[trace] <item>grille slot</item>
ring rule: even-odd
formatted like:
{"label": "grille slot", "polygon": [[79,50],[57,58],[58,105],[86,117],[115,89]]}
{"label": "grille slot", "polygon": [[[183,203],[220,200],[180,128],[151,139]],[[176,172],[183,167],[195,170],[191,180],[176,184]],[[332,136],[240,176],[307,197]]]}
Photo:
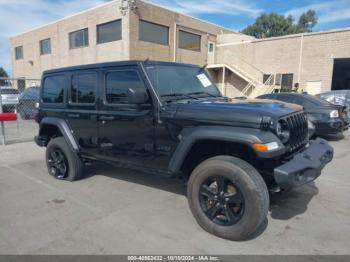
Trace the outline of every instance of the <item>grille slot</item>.
{"label": "grille slot", "polygon": [[308,142],[308,128],[307,119],[304,113],[295,113],[297,114],[290,115],[285,117],[284,119],[288,124],[288,125],[290,132],[290,138],[286,145],[289,146],[289,150],[290,152],[294,151],[307,144]]}

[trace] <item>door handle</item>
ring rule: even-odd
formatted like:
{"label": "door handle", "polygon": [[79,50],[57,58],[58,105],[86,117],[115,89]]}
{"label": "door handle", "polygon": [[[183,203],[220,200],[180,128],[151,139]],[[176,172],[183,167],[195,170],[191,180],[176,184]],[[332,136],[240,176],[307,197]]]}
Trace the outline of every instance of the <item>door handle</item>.
{"label": "door handle", "polygon": [[111,121],[115,120],[115,117],[111,116],[102,116],[101,115],[100,120],[107,121]]}
{"label": "door handle", "polygon": [[68,117],[71,118],[80,118],[80,115],[78,114],[68,114]]}

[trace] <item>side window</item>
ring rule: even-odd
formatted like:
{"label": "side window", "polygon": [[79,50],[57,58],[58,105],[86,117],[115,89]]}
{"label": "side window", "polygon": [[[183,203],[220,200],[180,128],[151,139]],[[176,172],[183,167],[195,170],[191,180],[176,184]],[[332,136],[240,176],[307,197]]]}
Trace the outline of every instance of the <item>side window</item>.
{"label": "side window", "polygon": [[106,102],[109,104],[128,104],[127,93],[128,89],[131,88],[135,91],[139,90],[140,91],[145,91],[145,87],[137,72],[133,70],[125,70],[121,71],[111,71],[106,74]]}
{"label": "side window", "polygon": [[97,74],[95,73],[79,73],[74,75],[73,74],[70,93],[70,102],[72,103],[87,104],[91,104],[95,103],[96,93],[97,78]]}
{"label": "side window", "polygon": [[53,76],[49,76],[44,79],[43,91],[42,96],[42,101],[45,103],[63,103],[64,101],[64,91],[68,84],[67,82],[67,78],[63,75],[57,75]]}

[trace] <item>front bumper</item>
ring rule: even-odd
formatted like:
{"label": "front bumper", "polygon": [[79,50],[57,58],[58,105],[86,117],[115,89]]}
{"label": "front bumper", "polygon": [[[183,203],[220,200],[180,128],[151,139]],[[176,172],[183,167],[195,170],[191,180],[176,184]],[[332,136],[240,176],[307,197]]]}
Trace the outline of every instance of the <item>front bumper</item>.
{"label": "front bumper", "polygon": [[291,160],[280,166],[274,169],[274,177],[277,184],[281,187],[285,189],[293,187],[297,187],[305,184],[315,180],[321,173],[321,171],[333,158],[334,149],[330,146],[326,140],[319,138],[318,139],[310,142],[310,146],[302,152],[295,155]]}
{"label": "front bumper", "polygon": [[344,120],[339,118],[340,119],[336,119],[325,122],[320,122],[316,123],[316,135],[322,135],[337,134],[347,130],[349,125],[349,123],[348,122]]}

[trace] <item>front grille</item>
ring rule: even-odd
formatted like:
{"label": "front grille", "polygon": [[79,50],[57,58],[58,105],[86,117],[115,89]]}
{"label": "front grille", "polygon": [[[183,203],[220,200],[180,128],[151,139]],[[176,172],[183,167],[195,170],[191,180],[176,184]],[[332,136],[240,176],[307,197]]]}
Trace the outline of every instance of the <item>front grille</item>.
{"label": "front grille", "polygon": [[304,113],[297,113],[285,117],[284,119],[287,123],[290,131],[290,138],[286,145],[287,146],[289,147],[289,151],[292,152],[300,148],[308,143],[308,123],[307,118]]}

